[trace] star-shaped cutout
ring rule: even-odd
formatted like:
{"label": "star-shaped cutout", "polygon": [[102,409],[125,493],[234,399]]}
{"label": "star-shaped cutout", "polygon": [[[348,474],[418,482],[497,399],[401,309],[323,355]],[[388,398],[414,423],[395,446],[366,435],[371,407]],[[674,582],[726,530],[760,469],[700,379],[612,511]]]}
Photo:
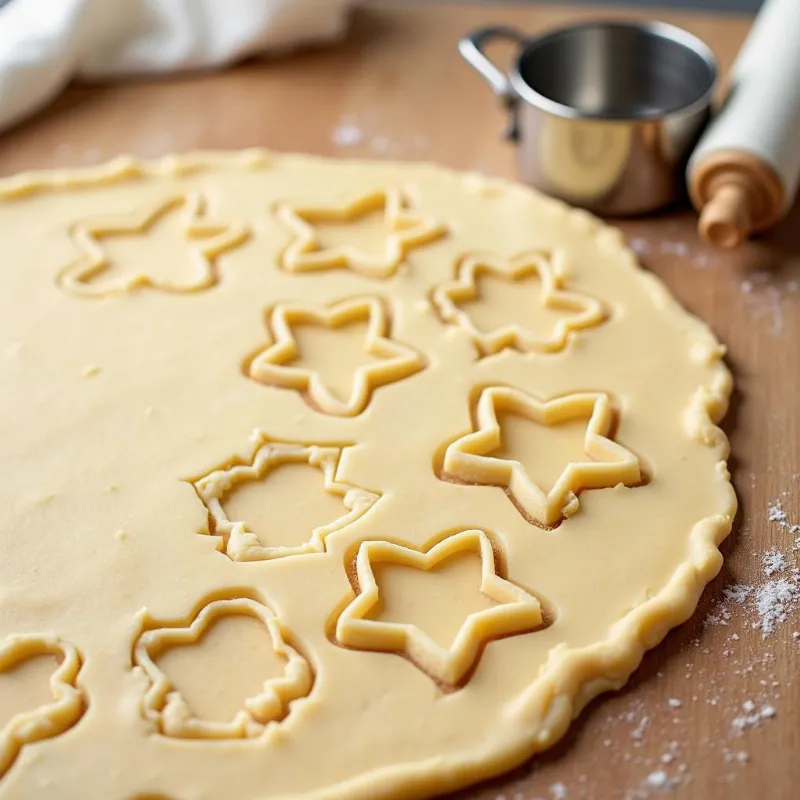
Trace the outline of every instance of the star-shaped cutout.
{"label": "star-shaped cutout", "polygon": [[[325,538],[362,517],[381,496],[375,493],[337,480],[336,473],[344,448],[273,441],[257,431],[254,435],[256,447],[250,463],[225,465],[192,482],[197,493],[209,512],[209,533],[219,537],[223,552],[233,561],[258,561],[315,552],[325,552]],[[341,499],[347,511],[339,517],[310,531],[308,540],[299,545],[263,544],[256,532],[251,531],[247,520],[230,520],[222,503],[231,490],[245,482],[269,480],[269,472],[285,464],[306,463],[322,471],[325,491]],[[266,538],[280,542],[281,530],[269,533],[261,532]]]}
{"label": "star-shaped cutout", "polygon": [[[356,416],[367,407],[375,388],[401,380],[423,369],[426,361],[417,351],[390,338],[389,319],[383,303],[374,296],[342,300],[323,308],[291,304],[282,304],[274,307],[268,314],[267,326],[272,335],[273,344],[245,364],[245,372],[253,379],[268,385],[291,389],[301,392],[315,409],[326,414],[340,416]],[[356,322],[367,322],[367,329],[364,344],[365,354],[379,360],[359,366],[354,373],[351,392],[346,399],[342,399],[327,386],[317,370],[291,365],[302,355],[292,329],[300,325],[316,325],[333,331]]]}
{"label": "star-shaped cutout", "polygon": [[[477,664],[484,646],[493,639],[534,631],[544,625],[541,604],[537,598],[498,574],[493,545],[486,533],[480,530],[465,530],[448,537],[425,552],[384,541],[366,541],[361,544],[357,555],[355,597],[344,609],[336,622],[335,633],[337,644],[348,648],[402,654],[439,684],[452,689],[461,685]],[[422,570],[430,570],[445,559],[465,551],[472,552],[481,559],[480,591],[496,604],[467,616],[449,648],[441,646],[416,625],[368,619],[368,614],[380,604],[380,589],[375,578],[372,565],[378,562],[387,562]]]}
{"label": "star-shaped cutout", "polygon": [[[410,250],[433,242],[445,235],[447,229],[432,218],[418,214],[408,209],[406,199],[398,189],[386,189],[368,193],[342,206],[280,204],[277,209],[277,216],[295,236],[283,253],[282,264],[285,269],[294,272],[308,272],[340,268],[346,268],[370,277],[387,278],[394,274]],[[354,239],[358,236],[357,222],[362,218],[379,211],[383,212],[390,231],[385,240],[383,253],[377,257],[365,253],[355,243],[326,248],[320,241],[315,226],[322,224],[352,224]]]}
{"label": "star-shaped cutout", "polygon": [[25,662],[33,658],[49,655],[55,657],[59,662],[50,678],[49,685],[53,699],[34,708],[15,714],[0,729],[0,778],[10,769],[23,747],[29,744],[58,736],[76,724],[82,716],[87,706],[85,695],[77,682],[82,663],[80,655],[74,646],[51,635],[22,634],[9,636],[0,643],[0,681],[4,672],[24,668]]}
{"label": "star-shaped cutout", "polygon": [[[102,216],[79,222],[71,229],[72,238],[81,254],[79,258],[63,269],[58,276],[58,283],[69,292],[85,297],[102,297],[113,296],[144,288],[155,289],[170,293],[189,293],[203,290],[219,283],[218,259],[224,253],[238,246],[248,238],[249,230],[245,225],[220,222],[206,216],[206,203],[201,195],[192,193],[170,197],[147,205],[129,214]],[[132,264],[125,274],[109,277],[105,275],[113,265],[104,250],[103,242],[114,237],[145,236],[158,224],[173,214],[181,214],[185,239],[194,263],[193,275],[183,284],[160,279],[149,263]]]}
{"label": "star-shaped cutout", "polygon": [[[145,718],[154,723],[162,734],[172,737],[196,739],[234,739],[258,737],[266,730],[267,724],[284,719],[292,702],[309,694],[314,680],[310,664],[295,648],[288,644],[282,628],[274,614],[268,607],[248,598],[214,600],[203,608],[187,626],[158,627],[158,622],[146,616],[145,623],[148,628],[136,642],[133,653],[134,665],[142,669],[150,682],[142,706]],[[259,694],[244,701],[244,707],[229,721],[213,721],[196,717],[179,692],[155,661],[159,655],[170,648],[198,644],[208,629],[219,620],[229,615],[246,615],[261,621],[275,652],[285,664],[283,675],[265,680]]]}
{"label": "star-shaped cutout", "polygon": [[[434,306],[443,322],[458,325],[470,335],[482,356],[494,354],[506,348],[513,348],[523,352],[557,352],[565,348],[573,332],[600,324],[605,318],[603,307],[597,300],[585,294],[564,290],[551,265],[551,258],[542,253],[527,253],[508,259],[485,253],[467,255],[458,265],[456,280],[437,286],[432,295]],[[533,280],[539,283],[539,307],[561,314],[549,333],[543,336],[516,322],[503,325],[492,330],[482,330],[462,306],[480,300],[480,279],[486,277],[522,286]],[[531,317],[535,316],[537,309],[534,305],[530,310]]]}
{"label": "star-shaped cutout", "polygon": [[[634,486],[641,483],[642,477],[638,457],[609,437],[613,421],[612,404],[605,393],[581,392],[543,401],[516,389],[500,386],[485,388],[480,394],[475,415],[477,429],[452,442],[445,450],[443,466],[444,476],[468,483],[503,487],[528,522],[545,527],[555,526],[566,516],[574,514],[579,508],[578,494],[581,490],[611,488],[619,484]],[[498,421],[498,410],[527,418],[534,424],[549,426],[573,420],[587,420],[583,449],[587,459],[568,463],[550,490],[546,492],[533,481],[520,462],[491,455],[503,445],[501,427]]]}

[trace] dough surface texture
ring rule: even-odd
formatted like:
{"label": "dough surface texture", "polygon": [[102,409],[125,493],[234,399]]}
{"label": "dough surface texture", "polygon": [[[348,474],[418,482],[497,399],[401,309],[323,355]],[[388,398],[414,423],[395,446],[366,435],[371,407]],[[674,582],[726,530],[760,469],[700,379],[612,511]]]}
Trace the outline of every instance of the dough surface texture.
{"label": "dough surface texture", "polygon": [[722,566],[718,545],[729,532],[737,504],[726,465],[728,441],[718,426],[732,389],[723,349],[705,325],[682,309],[657,279],[640,268],[618,230],[519,185],[424,165],[340,161],[248,151],[192,154],[144,164],[124,157],[99,168],[19,175],[0,183],[3,267],[0,271],[0,385],[4,474],[0,487],[0,800],[50,794],[64,800],[342,799],[425,798],[501,773],[556,742],[588,701],[625,683],[645,652],[693,613],[701,592]]}

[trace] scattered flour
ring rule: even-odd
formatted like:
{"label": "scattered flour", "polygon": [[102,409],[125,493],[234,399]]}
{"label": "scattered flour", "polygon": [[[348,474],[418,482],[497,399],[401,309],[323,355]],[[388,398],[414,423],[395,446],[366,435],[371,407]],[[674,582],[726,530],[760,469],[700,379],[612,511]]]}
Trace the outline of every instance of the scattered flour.
{"label": "scattered flour", "polygon": [[755,597],[759,619],[753,626],[760,629],[764,638],[774,633],[777,624],[787,620],[791,611],[800,600],[800,585],[795,577],[789,578],[782,577],[768,582],[761,587],[757,589]]}
{"label": "scattered flour", "polygon": [[777,522],[781,529],[790,535],[797,537],[793,544],[793,550],[800,550],[800,524],[790,522],[786,513],[782,506],[780,499],[778,499],[768,508],[768,521]]}
{"label": "scattered flour", "polygon": [[667,254],[673,254],[682,257],[687,255],[689,251],[689,247],[686,243],[678,241],[663,241],[660,246],[660,252]]}
{"label": "scattered flour", "polygon": [[725,762],[734,762],[744,764],[749,761],[749,754],[744,750],[735,751],[725,748],[723,755]]}
{"label": "scattered flour", "polygon": [[704,621],[704,626],[708,627],[714,625],[728,625],[732,617],[732,613],[726,603],[731,603],[737,605],[741,605],[750,597],[753,592],[753,587],[742,583],[733,583],[724,587],[722,591],[723,599],[717,603],[713,611],[709,613]]}
{"label": "scattered flour", "polygon": [[[688,255],[690,251],[689,245],[685,242],[679,241],[666,240],[661,242],[659,246],[659,252],[663,254],[669,254],[684,257]],[[646,238],[641,236],[632,236],[628,241],[630,248],[639,256],[646,254],[651,250],[650,245]],[[707,265],[707,257],[704,259],[699,259],[699,266],[703,267]]]}
{"label": "scattered flour", "polygon": [[748,279],[741,281],[740,290],[745,297],[751,320],[771,319],[772,324],[770,332],[771,336],[781,336],[785,331],[783,305],[784,292],[772,283],[769,273],[757,272],[751,274]]}
{"label": "scattered flour", "polygon": [[338,123],[330,132],[330,141],[338,148],[349,148],[365,145],[375,153],[380,154],[397,156],[409,151],[422,152],[430,150],[431,142],[427,135],[420,133],[415,133],[409,137],[399,140],[392,139],[376,130],[380,123],[374,116],[369,114],[361,115],[350,114],[342,117]]}
{"label": "scattered flour", "polygon": [[752,587],[741,583],[733,583],[723,589],[723,594],[726,599],[736,604],[742,604],[752,593]]}
{"label": "scattered flour", "polygon": [[647,240],[643,237],[631,237],[629,240],[629,244],[632,250],[638,255],[642,255],[648,252],[649,247]]}
{"label": "scattered flour", "polygon": [[682,703],[680,699],[676,698],[669,698],[667,702],[669,707],[677,709],[682,707]]}
{"label": "scattered flour", "polygon": [[363,130],[355,123],[348,121],[343,121],[334,128],[331,134],[331,140],[336,146],[343,147],[351,147],[356,146],[362,142],[364,138]]}
{"label": "scattered flour", "polygon": [[716,626],[727,626],[732,618],[732,615],[730,610],[720,603],[715,606],[715,610],[709,613],[706,617],[703,623],[705,627]]}
{"label": "scattered flour", "polygon": [[643,716],[634,730],[632,731],[631,736],[637,743],[637,746],[644,738],[645,734],[650,722],[649,716]]}
{"label": "scattered flour", "polygon": [[782,524],[787,522],[787,515],[781,506],[781,501],[779,499],[768,508],[768,520]]}
{"label": "scattered flour", "polygon": [[568,793],[567,788],[564,783],[559,782],[559,783],[552,784],[549,788],[550,793],[553,799],[554,800],[564,800],[568,797]]}
{"label": "scattered flour", "polygon": [[673,782],[664,770],[657,770],[650,773],[645,780],[646,785],[653,788],[662,789],[668,789],[673,786]]}
{"label": "scattered flour", "polygon": [[[704,626],[729,625],[732,618],[732,605],[742,605],[749,600],[756,617],[751,626],[760,631],[764,639],[773,634],[779,624],[787,621],[794,610],[800,603],[800,569],[793,567],[788,554],[775,546],[762,555],[763,574],[767,580],[759,585],[749,585],[741,583],[730,584],[722,589],[722,599],[707,616],[704,622]],[[767,516],[769,522],[777,523],[781,530],[793,536],[800,532],[800,525],[791,523],[779,500],[768,507]],[[792,545],[792,549],[800,549],[800,536]]]}
{"label": "scattered flour", "polygon": [[789,564],[783,553],[776,548],[773,548],[763,555],[763,564],[765,576],[769,577],[778,572],[782,572],[788,568]]}
{"label": "scattered flour", "polygon": [[733,720],[732,725],[735,731],[739,733],[750,727],[758,727],[766,720],[776,716],[776,709],[771,705],[763,705],[760,709],[756,710],[755,705],[752,701],[747,701],[742,705],[745,714],[737,717]]}

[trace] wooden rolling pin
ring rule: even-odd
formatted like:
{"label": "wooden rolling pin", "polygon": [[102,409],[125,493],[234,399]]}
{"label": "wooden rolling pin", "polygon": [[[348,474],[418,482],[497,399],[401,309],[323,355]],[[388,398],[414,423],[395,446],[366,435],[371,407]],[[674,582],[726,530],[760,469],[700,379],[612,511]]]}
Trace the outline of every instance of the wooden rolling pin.
{"label": "wooden rolling pin", "polygon": [[698,228],[702,236],[713,244],[727,248],[736,247],[753,233],[772,227],[789,211],[800,182],[800,0],[766,0],[733,67],[729,94],[722,108],[699,142],[687,166],[687,181],[692,201],[700,215]]}

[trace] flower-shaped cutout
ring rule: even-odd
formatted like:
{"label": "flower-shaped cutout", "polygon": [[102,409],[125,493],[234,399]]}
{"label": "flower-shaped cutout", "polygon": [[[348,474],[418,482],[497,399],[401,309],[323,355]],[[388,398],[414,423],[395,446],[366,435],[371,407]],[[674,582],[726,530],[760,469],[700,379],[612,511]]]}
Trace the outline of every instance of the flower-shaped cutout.
{"label": "flower-shaped cutout", "polygon": [[[250,463],[222,466],[193,481],[194,488],[209,512],[209,533],[219,537],[222,551],[233,561],[257,561],[315,552],[324,552],[326,538],[361,518],[379,500],[379,494],[336,480],[336,474],[344,448],[273,441],[256,432],[256,448]],[[280,544],[282,530],[254,532],[247,520],[230,520],[224,502],[229,493],[244,483],[255,481],[268,481],[273,472],[286,464],[307,464],[322,472],[325,492],[341,500],[346,512],[324,524],[310,530],[306,541],[298,545]],[[275,540],[276,544],[262,544],[264,540]]]}
{"label": "flower-shaped cutout", "polygon": [[[254,738],[261,735],[270,723],[281,722],[289,712],[291,703],[309,695],[315,678],[308,660],[286,641],[287,637],[273,612],[265,606],[249,598],[215,600],[204,606],[191,623],[183,627],[153,627],[142,633],[134,648],[134,664],[143,670],[149,681],[142,708],[145,718],[154,723],[162,734],[175,738],[216,739]],[[262,624],[274,651],[283,664],[283,674],[264,681],[258,694],[245,700],[242,708],[228,721],[202,719],[195,715],[189,705],[155,661],[170,648],[197,644],[212,625],[228,615],[246,615],[254,618]]]}
{"label": "flower-shaped cutout", "polygon": [[[516,634],[528,633],[543,627],[544,621],[540,601],[525,590],[498,574],[494,547],[486,533],[480,530],[465,530],[450,536],[424,552],[384,541],[365,541],[360,546],[356,560],[356,577],[355,596],[340,614],[335,627],[336,643],[347,648],[401,654],[443,687],[452,689],[462,685],[475,668],[484,648],[491,640]],[[369,618],[370,613],[381,606],[380,589],[373,570],[373,563],[386,562],[428,571],[450,557],[465,552],[472,552],[481,560],[480,592],[492,601],[492,606],[466,616],[450,646],[446,647],[437,642],[417,625]]]}
{"label": "flower-shaped cutout", "polygon": [[[605,320],[605,314],[601,303],[588,295],[563,289],[560,278],[553,270],[550,257],[542,253],[530,253],[507,259],[490,254],[479,253],[466,256],[458,264],[456,280],[435,287],[432,296],[434,306],[443,321],[460,327],[468,333],[482,356],[492,355],[506,348],[513,348],[522,352],[552,353],[563,350],[574,332],[600,324]],[[543,313],[547,313],[548,331],[535,331],[519,321],[496,323],[487,329],[468,308],[474,304],[482,302],[481,285],[482,280],[502,281],[512,286],[520,300],[527,300],[528,292],[521,293],[517,290],[538,287],[538,298],[530,307],[520,308],[520,318],[533,320]],[[508,305],[494,310],[493,318],[507,319]]]}
{"label": "flower-shaped cutout", "polygon": [[[170,293],[190,293],[207,289],[219,282],[218,260],[220,256],[243,243],[250,233],[246,225],[217,221],[206,216],[206,203],[201,195],[192,193],[168,197],[149,204],[129,214],[101,216],[74,224],[71,232],[73,240],[81,255],[59,273],[58,282],[67,291],[83,297],[105,297],[118,295],[144,288],[154,289]],[[154,258],[128,265],[114,263],[105,252],[104,243],[115,238],[147,236],[159,225],[173,221],[174,215],[179,215],[181,244],[187,248],[187,258],[192,264],[191,273],[185,280],[177,281],[164,279],[158,275],[158,253],[154,251]]]}
{"label": "flower-shaped cutout", "polygon": [[76,724],[82,716],[86,708],[86,698],[77,681],[82,662],[79,654],[75,647],[51,635],[25,635],[10,635],[0,643],[0,680],[4,679],[2,674],[24,668],[27,661],[42,656],[53,656],[58,662],[48,682],[53,701],[38,707],[20,712],[11,717],[0,730],[0,778],[11,767],[24,746],[60,735]]}
{"label": "flower-shaped cutout", "polygon": [[[609,488],[622,484],[633,487],[641,483],[642,475],[638,458],[627,449],[610,438],[614,412],[609,398],[605,393],[581,392],[543,401],[516,389],[502,386],[484,388],[479,397],[475,415],[476,429],[451,443],[445,450],[442,477],[472,484],[503,487],[527,521],[545,527],[555,526],[565,517],[574,514],[579,508],[578,493],[583,490]],[[587,420],[582,449],[586,459],[568,462],[550,490],[545,492],[530,476],[520,461],[494,455],[503,445],[502,429],[498,419],[498,412],[521,416],[535,425],[552,426],[574,420]]]}
{"label": "flower-shaped cutout", "polygon": [[[383,302],[373,296],[342,300],[324,308],[284,303],[275,307],[267,315],[267,327],[271,335],[272,345],[244,363],[244,371],[250,377],[264,384],[299,391],[311,406],[322,413],[338,416],[357,416],[367,407],[375,389],[410,376],[425,367],[425,360],[416,350],[391,338],[389,317]],[[336,333],[350,326],[367,323],[363,344],[364,357],[371,360],[357,367],[348,383],[351,391],[343,398],[323,378],[319,368],[336,363]],[[325,363],[314,366],[295,364],[304,356],[294,331],[301,326],[315,326],[330,332],[330,350],[322,357]]]}
{"label": "flower-shaped cutout", "polygon": [[[432,218],[418,214],[408,208],[407,201],[398,189],[386,189],[368,193],[347,204],[339,206],[282,204],[277,209],[277,216],[295,236],[284,252],[282,262],[285,269],[294,272],[309,272],[340,268],[345,268],[369,277],[386,278],[392,276],[412,249],[434,242],[445,235],[447,229]],[[355,244],[342,244],[326,247],[319,237],[316,225],[344,224],[353,228],[353,238],[358,238],[358,220],[382,211],[388,228],[381,255],[371,255]]]}

